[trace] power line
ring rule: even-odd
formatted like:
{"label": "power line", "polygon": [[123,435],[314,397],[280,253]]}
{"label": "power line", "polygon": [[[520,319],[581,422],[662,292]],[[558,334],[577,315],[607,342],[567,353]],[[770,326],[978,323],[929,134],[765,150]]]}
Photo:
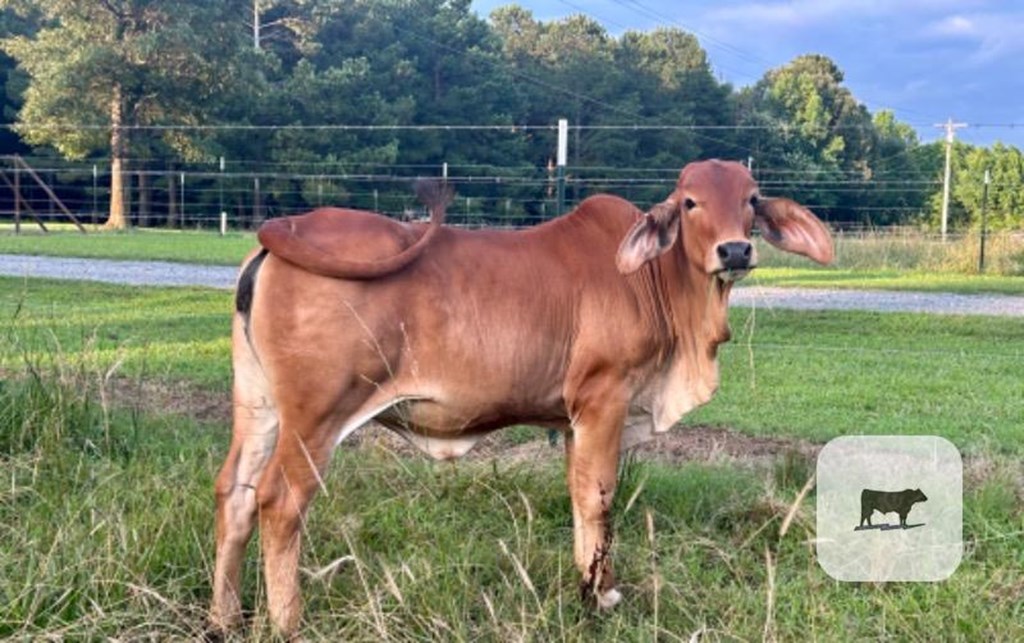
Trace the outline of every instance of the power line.
{"label": "power line", "polygon": [[[644,121],[649,120],[638,114],[621,108],[592,97],[563,87],[532,76],[511,66],[505,68],[513,75],[555,92],[566,95],[588,102],[612,112],[637,120]],[[462,55],[464,52],[431,38],[406,29],[401,28],[391,23],[384,23],[383,18],[371,14],[367,14],[370,18],[382,23],[399,33],[404,33],[410,36],[455,54]],[[695,133],[694,136],[739,150],[746,154],[751,153],[751,149],[733,142],[699,133]],[[482,60],[492,67],[498,66],[495,60],[476,58]]]}
{"label": "power line", "polygon": [[[515,133],[526,131],[545,130],[552,131],[558,129],[555,124],[399,124],[275,124],[267,125],[220,123],[216,124],[171,124],[123,125],[118,128],[122,130],[187,131],[274,131],[278,130],[399,131],[493,131]],[[606,124],[569,124],[568,129],[590,131],[685,131],[714,130],[731,131],[752,130],[788,132],[800,126],[781,122],[774,124],[660,124],[638,123]],[[69,123],[30,123],[0,123],[0,129],[85,130],[108,130],[113,128],[109,125],[88,123],[75,124]],[[872,131],[873,125],[837,125],[830,127],[830,131]]]}
{"label": "power line", "polygon": [[[733,55],[750,62],[765,64],[770,66],[771,62],[750,51],[740,48],[695,29],[659,12],[637,0],[612,0],[626,9],[628,4],[634,6],[638,12],[661,22],[669,22],[709,43],[713,44]],[[749,74],[740,74],[741,77],[756,79],[756,77]]]}
{"label": "power line", "polygon": [[1019,128],[1024,128],[1024,122],[987,123],[978,123],[972,122],[967,124],[968,127],[975,128],[1006,128],[1010,129]]}
{"label": "power line", "polygon": [[[559,0],[560,3],[570,7],[580,12],[580,15],[584,15],[596,19],[603,24],[611,24],[616,25],[626,31],[630,30],[629,26],[617,21],[606,18],[601,18],[592,13],[589,9],[568,1],[569,0]],[[730,71],[740,77],[755,78],[748,74],[717,65],[720,68],[726,71]],[[696,31],[684,27],[683,31],[696,35]],[[616,0],[616,3],[623,7],[629,9],[623,3]],[[659,17],[659,21],[663,21]]]}
{"label": "power line", "polygon": [[[368,131],[507,131],[514,133],[523,130],[555,130],[555,125],[480,124],[476,125],[450,124],[425,124],[421,125],[389,124],[370,125],[366,124],[287,124],[265,125],[220,123],[222,124],[174,124],[124,125],[117,128],[124,130],[155,130],[188,131],[192,130],[205,131],[213,130],[240,131],[313,130]],[[0,124],[0,128],[46,129],[69,130],[81,129],[88,130],[111,130],[111,125],[87,124],[5,123]]]}

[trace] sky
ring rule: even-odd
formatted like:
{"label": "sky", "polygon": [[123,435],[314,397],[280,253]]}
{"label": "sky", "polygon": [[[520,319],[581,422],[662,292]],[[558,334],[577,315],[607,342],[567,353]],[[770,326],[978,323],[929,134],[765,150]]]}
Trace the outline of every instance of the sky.
{"label": "sky", "polygon": [[[754,84],[769,69],[780,67],[801,54],[816,53],[830,57],[844,71],[846,87],[870,110],[892,109],[900,120],[915,127],[922,143],[942,139],[945,131],[934,126],[950,118],[969,125],[956,131],[957,139],[987,146],[997,141],[1024,148],[1024,2],[1017,0],[621,0],[520,0],[514,3],[531,10],[535,18],[546,21],[583,13],[598,21],[615,37],[628,30],[647,31],[660,26],[680,28],[695,34],[707,52],[716,76],[738,87]],[[511,3],[506,0],[473,0],[473,8],[485,19],[493,8]]]}

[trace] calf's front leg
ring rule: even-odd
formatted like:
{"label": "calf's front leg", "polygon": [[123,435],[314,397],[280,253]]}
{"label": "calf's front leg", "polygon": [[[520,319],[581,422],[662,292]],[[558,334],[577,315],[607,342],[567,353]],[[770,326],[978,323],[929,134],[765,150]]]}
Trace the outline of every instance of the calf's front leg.
{"label": "calf's front leg", "polygon": [[618,409],[598,408],[582,410],[574,423],[572,434],[566,438],[567,479],[573,508],[574,530],[574,560],[582,576],[581,595],[586,599],[592,595],[601,609],[613,608],[621,599],[621,593],[616,589],[611,555],[612,535],[610,511],[616,485],[622,426],[624,412]]}

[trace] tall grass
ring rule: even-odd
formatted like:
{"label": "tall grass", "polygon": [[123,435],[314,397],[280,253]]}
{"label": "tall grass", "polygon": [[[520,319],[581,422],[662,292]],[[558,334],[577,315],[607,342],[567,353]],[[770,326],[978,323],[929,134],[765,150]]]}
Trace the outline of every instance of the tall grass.
{"label": "tall grass", "polygon": [[[841,231],[834,233],[836,252],[834,268],[844,270],[872,271],[879,270],[910,271],[929,271],[962,274],[977,274],[979,266],[980,233],[951,235],[949,241],[943,242],[937,235],[911,230],[886,230],[848,233]],[[986,272],[997,275],[1024,276],[1024,232],[999,232],[986,235]],[[766,265],[774,267],[807,267],[806,261],[778,250],[759,239],[757,248]]]}
{"label": "tall grass", "polygon": [[[352,450],[343,445],[307,523],[302,571],[307,603],[302,635],[310,639],[366,641],[679,640],[701,632],[704,640],[917,639],[925,631],[947,640],[1019,640],[1024,634],[1024,596],[1020,462],[988,459],[968,479],[966,522],[967,553],[959,571],[946,583],[871,585],[832,582],[816,565],[813,550],[813,494],[805,496],[814,465],[796,453],[771,466],[692,464],[671,466],[628,460],[621,472],[615,510],[615,552],[625,603],[610,614],[595,613],[578,601],[578,576],[571,561],[571,517],[560,461],[547,458],[510,463],[497,459],[449,464],[402,458],[377,444]],[[55,358],[51,366],[5,376],[0,405],[17,430],[0,451],[0,636],[18,639],[188,639],[203,636],[212,565],[212,477],[227,442],[226,427],[199,424],[178,416],[156,417],[105,406],[92,386],[103,373],[59,367]],[[253,615],[239,639],[270,640],[257,547],[250,548],[243,601]]]}
{"label": "tall grass", "polygon": [[[205,521],[207,510],[184,501],[179,491],[209,483],[208,467],[198,466],[196,445],[211,446],[197,425],[180,417],[159,417],[141,412],[139,405],[115,406],[110,389],[113,368],[100,369],[79,355],[67,356],[55,349],[44,355],[26,350],[10,332],[2,344],[5,354],[18,353],[21,368],[7,368],[0,376],[0,469],[4,478],[0,506],[0,637],[94,638],[105,633],[134,638],[137,633],[187,636],[196,631],[182,617],[191,608],[157,579],[178,576],[177,563],[196,553],[196,546],[175,529],[191,508],[193,522]],[[168,610],[153,610],[158,603]]]}

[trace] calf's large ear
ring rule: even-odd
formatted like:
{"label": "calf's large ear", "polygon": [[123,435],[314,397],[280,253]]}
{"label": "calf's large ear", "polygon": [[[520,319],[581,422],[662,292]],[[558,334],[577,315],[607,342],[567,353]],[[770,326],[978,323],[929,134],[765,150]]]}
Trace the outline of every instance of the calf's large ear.
{"label": "calf's large ear", "polygon": [[631,274],[646,262],[666,252],[676,241],[679,235],[679,219],[680,211],[678,203],[670,199],[654,206],[641,217],[628,232],[621,243],[616,255],[616,265],[621,274]]}
{"label": "calf's large ear", "polygon": [[829,264],[834,258],[834,249],[831,235],[825,225],[810,211],[792,200],[783,198],[761,198],[755,207],[755,221],[766,241],[785,251],[805,256],[821,264]]}

